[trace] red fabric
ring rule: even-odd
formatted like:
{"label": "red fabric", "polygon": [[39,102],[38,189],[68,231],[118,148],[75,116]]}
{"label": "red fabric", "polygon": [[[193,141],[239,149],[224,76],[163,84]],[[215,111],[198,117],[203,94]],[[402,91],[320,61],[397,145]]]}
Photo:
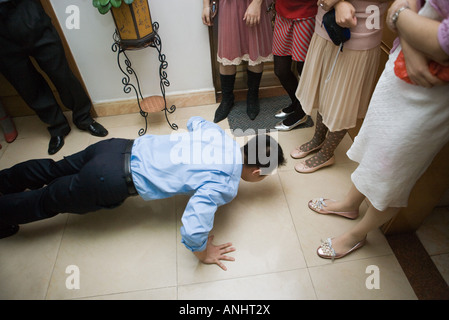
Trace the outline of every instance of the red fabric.
{"label": "red fabric", "polygon": [[[394,69],[395,75],[404,81],[408,83],[413,84],[408,76],[406,68],[404,56],[402,50],[401,50],[394,64]],[[431,74],[437,77],[442,81],[449,82],[449,66],[443,66],[432,60],[429,64],[429,69]]]}
{"label": "red fabric", "polygon": [[289,19],[294,19],[314,17],[317,12],[317,0],[304,0],[300,1],[296,0],[276,0],[276,12],[283,17]]}
{"label": "red fabric", "polygon": [[311,18],[298,21],[284,18],[278,15],[277,15],[274,29],[273,40],[273,47],[272,49],[273,55],[282,56],[292,56],[293,61],[305,61],[309,45],[314,32],[315,24],[315,19]]}

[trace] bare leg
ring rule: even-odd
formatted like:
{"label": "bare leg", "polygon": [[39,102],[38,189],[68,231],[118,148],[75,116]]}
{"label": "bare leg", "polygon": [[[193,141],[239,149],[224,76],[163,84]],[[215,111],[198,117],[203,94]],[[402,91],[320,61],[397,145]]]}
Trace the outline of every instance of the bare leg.
{"label": "bare leg", "polygon": [[384,211],[380,211],[371,206],[370,206],[365,215],[355,226],[348,231],[341,235],[337,237],[332,239],[332,246],[336,253],[339,254],[347,252],[359,242],[363,240],[369,232],[374,230],[382,225],[387,222],[395,216],[399,210],[399,208],[388,208]]}
{"label": "bare leg", "polygon": [[340,130],[342,131],[330,132],[328,133],[327,137],[324,141],[323,146],[318,153],[313,156],[305,161],[306,165],[310,168],[319,166],[330,159],[334,154],[334,152],[337,147],[346,134],[347,130]]}
{"label": "bare leg", "polygon": [[334,201],[329,201],[325,202],[326,204],[326,209],[331,211],[340,212],[346,212],[357,211],[365,198],[365,196],[357,190],[353,183],[346,197],[342,200],[333,202]]}

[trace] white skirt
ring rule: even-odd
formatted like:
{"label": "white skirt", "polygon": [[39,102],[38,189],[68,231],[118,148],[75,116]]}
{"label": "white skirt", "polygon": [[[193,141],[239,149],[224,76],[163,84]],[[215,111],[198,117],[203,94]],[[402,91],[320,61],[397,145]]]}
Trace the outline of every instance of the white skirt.
{"label": "white skirt", "polygon": [[401,49],[399,46],[391,55],[379,80],[373,95],[364,121],[361,129],[353,144],[347,153],[348,157],[360,164],[351,176],[354,185],[361,193],[365,195],[376,209],[383,211],[389,207],[406,207],[410,193],[416,182],[429,166],[436,155],[449,140],[449,85],[427,88],[409,84],[396,77],[394,73],[394,62]]}

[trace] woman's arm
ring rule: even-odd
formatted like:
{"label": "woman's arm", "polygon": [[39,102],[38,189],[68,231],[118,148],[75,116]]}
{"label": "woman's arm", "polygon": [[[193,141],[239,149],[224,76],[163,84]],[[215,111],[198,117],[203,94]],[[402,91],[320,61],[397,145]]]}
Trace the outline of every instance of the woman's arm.
{"label": "woman's arm", "polygon": [[[405,41],[412,47],[422,52],[431,59],[441,63],[449,62],[449,55],[442,49],[438,39],[438,31],[440,24],[440,22],[418,15],[413,9],[413,1],[396,0],[390,8],[387,20],[389,27],[395,31],[397,31],[401,39]],[[411,8],[402,10],[397,14],[396,23],[392,23],[393,16],[398,10],[407,5]]]}
{"label": "woman's arm", "polygon": [[207,25],[208,26],[212,26],[213,24],[213,22],[210,15],[210,1],[208,0],[203,0],[203,7],[202,18],[203,24]]}
{"label": "woman's arm", "polygon": [[[318,6],[325,10],[325,11],[329,11],[330,10],[338,4],[336,3],[343,2],[345,1],[343,0],[318,0],[317,2],[317,6]],[[389,2],[392,0],[378,0],[378,2]]]}
{"label": "woman's arm", "polygon": [[429,59],[423,53],[409,45],[404,39],[400,39],[401,45],[402,50],[404,54],[405,63],[409,79],[415,84],[424,87],[430,88],[434,86],[442,85],[447,84],[436,77],[430,73],[429,68]]}
{"label": "woman's arm", "polygon": [[252,26],[254,26],[260,23],[261,10],[262,0],[253,0],[249,6],[248,7],[244,15],[243,20],[245,20],[247,25]]}
{"label": "woman's arm", "polygon": [[335,16],[336,22],[340,27],[347,28],[351,28],[356,26],[357,24],[357,19],[355,15],[355,9],[353,5],[349,2],[345,1],[340,1],[335,4],[334,9],[335,7]]}
{"label": "woman's arm", "polygon": [[405,10],[399,14],[399,16],[396,25],[400,37],[407,41],[410,45],[428,55],[431,59],[441,63],[443,63],[449,60],[449,56],[442,49],[438,39],[438,30],[440,22],[424,17],[422,17],[410,10]]}

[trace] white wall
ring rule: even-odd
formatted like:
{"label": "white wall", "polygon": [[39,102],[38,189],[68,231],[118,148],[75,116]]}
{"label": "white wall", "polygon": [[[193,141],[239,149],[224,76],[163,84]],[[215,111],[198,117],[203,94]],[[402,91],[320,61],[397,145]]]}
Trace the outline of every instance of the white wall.
{"label": "white wall", "polygon": [[[133,98],[123,92],[122,75],[117,66],[116,55],[111,49],[113,42],[112,37],[115,27],[111,13],[102,16],[92,5],[92,0],[50,0],[92,100],[95,103],[130,99]],[[148,0],[153,22],[157,21],[160,25],[159,34],[162,40],[162,51],[166,56],[168,64],[167,72],[170,85],[166,90],[167,95],[207,91],[213,90],[211,62],[207,27],[203,25],[201,19],[202,1],[196,0]],[[139,77],[143,96],[160,95],[159,78],[159,63],[156,49],[150,48],[134,51],[126,51]],[[66,21],[70,14],[65,12],[68,5],[76,5],[80,12],[80,29],[66,29]]]}

